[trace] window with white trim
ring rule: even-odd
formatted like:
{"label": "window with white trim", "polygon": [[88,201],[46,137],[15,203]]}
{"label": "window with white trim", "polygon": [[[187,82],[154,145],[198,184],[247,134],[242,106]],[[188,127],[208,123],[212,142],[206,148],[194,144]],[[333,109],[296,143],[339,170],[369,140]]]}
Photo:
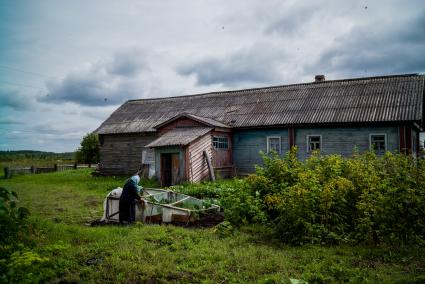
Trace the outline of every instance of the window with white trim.
{"label": "window with white trim", "polygon": [[214,136],[213,139],[213,145],[215,149],[219,149],[226,150],[228,149],[228,137],[220,136]]}
{"label": "window with white trim", "polygon": [[308,135],[307,138],[307,152],[311,152],[316,150],[320,150],[322,149],[321,145],[322,139],[321,135]]}
{"label": "window with white trim", "polygon": [[387,148],[386,141],[386,134],[370,134],[370,149],[374,151],[377,155],[382,155],[386,152]]}
{"label": "window with white trim", "polygon": [[274,151],[279,154],[281,153],[281,137],[277,136],[271,136],[267,137],[267,153],[269,153],[272,151]]}

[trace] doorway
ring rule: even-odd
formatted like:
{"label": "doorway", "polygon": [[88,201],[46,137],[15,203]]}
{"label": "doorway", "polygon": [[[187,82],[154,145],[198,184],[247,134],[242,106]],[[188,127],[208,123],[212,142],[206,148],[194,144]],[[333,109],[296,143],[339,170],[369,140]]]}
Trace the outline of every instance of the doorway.
{"label": "doorway", "polygon": [[164,186],[169,186],[178,184],[180,181],[180,168],[179,153],[164,153],[162,154],[161,155],[161,185]]}

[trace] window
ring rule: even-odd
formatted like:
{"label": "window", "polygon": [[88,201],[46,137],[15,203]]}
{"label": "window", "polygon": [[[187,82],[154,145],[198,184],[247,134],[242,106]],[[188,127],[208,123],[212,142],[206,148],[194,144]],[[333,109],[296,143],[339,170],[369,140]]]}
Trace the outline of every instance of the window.
{"label": "window", "polygon": [[228,138],[226,137],[213,137],[213,145],[215,149],[220,149],[227,150],[228,148]]}
{"label": "window", "polygon": [[272,150],[278,153],[279,155],[281,152],[281,137],[277,136],[269,136],[271,137],[267,137],[267,151],[269,154]]}
{"label": "window", "polygon": [[382,155],[385,153],[386,149],[386,134],[371,134],[370,137],[370,149],[376,151],[374,152],[378,155]]}
{"label": "window", "polygon": [[317,150],[321,150],[321,135],[310,135],[308,136],[307,137],[307,152],[311,152]]}

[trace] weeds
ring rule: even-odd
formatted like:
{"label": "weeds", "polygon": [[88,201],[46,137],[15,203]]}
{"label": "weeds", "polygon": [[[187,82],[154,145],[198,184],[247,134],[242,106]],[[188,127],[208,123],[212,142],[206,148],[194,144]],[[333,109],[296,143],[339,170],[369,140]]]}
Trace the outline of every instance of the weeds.
{"label": "weeds", "polygon": [[[420,283],[425,271],[425,254],[423,248],[414,246],[397,249],[383,246],[350,246],[344,245],[330,246],[308,245],[297,247],[285,245],[275,236],[269,227],[262,225],[248,225],[237,228],[227,223],[211,229],[185,229],[180,227],[137,224],[127,227],[114,226],[88,227],[84,224],[92,209],[98,210],[98,215],[93,213],[93,217],[101,218],[102,202],[110,187],[123,186],[125,179],[114,177],[91,177],[88,169],[74,171],[16,177],[10,180],[0,180],[0,186],[17,192],[22,205],[30,209],[31,214],[28,220],[27,242],[10,249],[12,253],[2,255],[1,263],[15,269],[7,276],[10,282],[49,282],[118,283],[127,282],[231,283],[284,283],[290,278],[306,280],[310,283],[360,283],[387,283],[391,282]],[[219,186],[224,190],[226,181],[220,181]],[[10,261],[10,255],[15,252],[14,261]],[[241,181],[228,181],[229,186]],[[1,243],[1,250],[5,251],[7,247]],[[53,217],[61,218],[59,222],[54,222]],[[90,205],[85,204],[89,199]]]}

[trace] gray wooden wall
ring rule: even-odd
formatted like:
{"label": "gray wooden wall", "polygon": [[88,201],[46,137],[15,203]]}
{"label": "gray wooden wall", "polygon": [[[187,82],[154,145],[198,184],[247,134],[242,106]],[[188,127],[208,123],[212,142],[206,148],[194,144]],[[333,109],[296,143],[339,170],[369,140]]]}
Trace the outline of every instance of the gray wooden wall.
{"label": "gray wooden wall", "polygon": [[238,175],[254,172],[255,164],[262,164],[262,160],[259,151],[261,150],[265,152],[267,151],[267,136],[277,136],[281,137],[281,144],[282,148],[281,151],[282,155],[289,150],[288,139],[288,132],[287,128],[278,128],[274,129],[267,129],[245,130],[233,130],[233,161]]}
{"label": "gray wooden wall", "polygon": [[322,135],[322,146],[321,153],[326,154],[340,154],[344,156],[349,156],[352,154],[355,147],[361,152],[369,150],[369,134],[386,134],[387,138],[387,150],[392,152],[399,150],[399,140],[398,127],[367,127],[363,128],[300,128],[295,130],[295,142],[298,148],[298,156],[302,161],[308,157],[307,148],[307,135]]}
{"label": "gray wooden wall", "polygon": [[138,170],[141,165],[142,159],[142,152],[145,146],[156,138],[156,133],[140,133],[138,134],[120,134],[102,135],[103,144],[101,142],[100,153],[100,162],[99,169],[101,174],[110,175],[128,175],[133,174]]}
{"label": "gray wooden wall", "polygon": [[[298,149],[298,156],[302,161],[308,157],[307,148],[307,135],[322,135],[322,153],[327,154],[340,154],[344,156],[350,156],[356,146],[360,152],[369,150],[369,135],[374,133],[379,134],[384,132],[387,136],[387,150],[392,151],[399,151],[399,139],[397,127],[380,127],[348,128],[329,128],[324,127],[320,128],[295,128],[295,142]],[[238,130],[234,130],[233,139],[233,159],[237,174],[243,174],[253,172],[255,164],[261,165],[262,161],[259,151],[267,152],[267,136],[280,136],[282,145],[281,157],[289,150],[287,128],[277,128],[275,129]]]}

